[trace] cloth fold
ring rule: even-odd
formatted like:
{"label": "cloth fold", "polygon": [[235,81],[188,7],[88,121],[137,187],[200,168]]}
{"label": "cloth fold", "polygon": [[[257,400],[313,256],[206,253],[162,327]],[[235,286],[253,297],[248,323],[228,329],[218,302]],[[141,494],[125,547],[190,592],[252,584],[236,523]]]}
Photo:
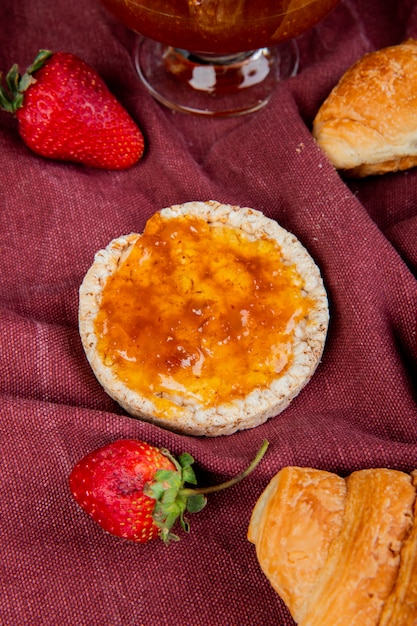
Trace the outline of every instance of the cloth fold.
{"label": "cloth fold", "polygon": [[[95,0],[56,3],[3,0],[0,10],[0,67],[5,73],[15,61],[25,69],[40,48],[73,52],[96,68],[145,133],[147,147],[143,160],[126,172],[97,171],[72,164],[47,161],[29,152],[18,136],[15,119],[0,111],[0,472],[0,534],[3,554],[0,570],[0,623],[5,626],[119,626],[294,625],[289,613],[260,570],[246,533],[253,505],[270,479],[284,465],[312,466],[346,475],[359,468],[384,467],[409,471],[417,468],[417,170],[356,181],[342,179],[315,145],[309,130],[317,109],[347,67],[366,52],[417,35],[417,12],[414,0],[344,0],[326,19],[299,39],[301,66],[297,76],[278,86],[268,106],[253,115],[231,119],[205,119],[170,112],[155,102],[137,79],[131,58],[136,38]],[[285,411],[258,428],[214,439],[180,436],[131,418],[102,391],[84,356],[77,329],[78,289],[95,253],[115,237],[140,230],[155,211],[175,203],[212,199],[262,210],[298,237],[320,266],[329,297],[331,321],[323,359],[312,380]],[[211,496],[206,509],[191,518],[191,533],[167,548],[161,541],[139,546],[107,535],[73,503],[67,481],[72,466],[88,452],[117,438],[136,437],[170,449],[173,454],[192,453],[200,484],[213,484],[232,477],[247,466],[265,438],[270,442],[268,453],[252,475],[234,488]]]}

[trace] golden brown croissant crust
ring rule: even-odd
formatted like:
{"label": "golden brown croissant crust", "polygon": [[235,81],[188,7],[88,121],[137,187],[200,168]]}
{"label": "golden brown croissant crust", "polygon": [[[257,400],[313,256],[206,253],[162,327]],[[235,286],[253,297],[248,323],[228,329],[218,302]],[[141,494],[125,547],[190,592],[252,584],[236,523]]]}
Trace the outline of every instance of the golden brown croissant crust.
{"label": "golden brown croissant crust", "polygon": [[366,54],[347,71],[322,105],[317,114],[313,124],[313,134],[319,146],[337,169],[342,170],[349,176],[362,177],[373,174],[383,174],[387,172],[407,169],[417,165],[417,40],[409,39],[403,43]]}
{"label": "golden brown croissant crust", "polygon": [[248,539],[255,544],[257,557],[261,568],[275,590],[285,602],[295,621],[301,626],[417,626],[417,516],[416,495],[417,475],[382,468],[355,471],[346,480],[333,473],[309,468],[285,467],[273,478],[255,505],[248,530]]}

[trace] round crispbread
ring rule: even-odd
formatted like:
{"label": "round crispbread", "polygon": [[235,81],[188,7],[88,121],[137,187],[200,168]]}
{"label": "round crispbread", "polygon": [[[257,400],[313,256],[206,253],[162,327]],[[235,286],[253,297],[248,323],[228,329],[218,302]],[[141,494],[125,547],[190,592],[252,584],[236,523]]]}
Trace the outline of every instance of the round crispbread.
{"label": "round crispbread", "polygon": [[[243,397],[234,397],[208,406],[199,400],[195,393],[186,392],[166,394],[169,410],[163,412],[157,407],[156,394],[139,392],[121,380],[116,367],[108,363],[98,348],[99,339],[96,328],[96,319],[99,312],[104,288],[108,279],[115,274],[142,235],[134,233],[113,240],[105,249],[98,252],[80,287],[79,322],[80,334],[87,358],[97,378],[108,394],[122,406],[130,415],[153,423],[174,431],[190,435],[205,436],[227,435],[239,430],[255,427],[283,411],[311,378],[320,360],[324,347],[329,318],[327,297],[319,269],[309,254],[296,237],[257,210],[228,205],[212,201],[204,202],[195,201],[162,209],[159,213],[164,221],[189,216],[203,220],[212,227],[225,226],[237,230],[250,241],[261,239],[271,241],[280,252],[282,263],[295,269],[300,279],[298,289],[312,304],[303,318],[299,320],[291,331],[290,363],[266,385],[253,388]],[[248,305],[255,296],[251,293],[247,293]],[[202,257],[211,253],[208,249],[202,251]],[[229,297],[225,289],[224,298]]]}

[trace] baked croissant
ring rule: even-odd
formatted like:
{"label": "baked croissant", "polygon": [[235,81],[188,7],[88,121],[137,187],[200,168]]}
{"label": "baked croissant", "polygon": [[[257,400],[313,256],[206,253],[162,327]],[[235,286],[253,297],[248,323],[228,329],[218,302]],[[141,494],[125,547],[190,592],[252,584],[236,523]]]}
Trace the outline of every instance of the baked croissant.
{"label": "baked croissant", "polygon": [[309,468],[285,467],[273,478],[255,505],[249,525],[248,539],[255,544],[257,557],[261,568],[275,590],[285,602],[294,620],[301,626],[417,626],[417,541],[416,472],[410,475],[399,471],[386,469],[367,469],[354,472],[346,480],[330,472]]}
{"label": "baked croissant", "polygon": [[320,108],[313,123],[312,133],[319,146],[337,169],[343,170],[347,176],[360,177],[407,169],[417,165],[417,40],[410,39],[400,44],[385,48],[365,55],[346,72]]}

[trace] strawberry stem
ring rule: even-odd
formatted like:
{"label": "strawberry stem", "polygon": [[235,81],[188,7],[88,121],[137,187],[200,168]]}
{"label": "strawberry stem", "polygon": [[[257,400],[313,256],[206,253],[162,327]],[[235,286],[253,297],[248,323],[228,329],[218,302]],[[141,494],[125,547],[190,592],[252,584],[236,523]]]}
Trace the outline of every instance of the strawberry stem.
{"label": "strawberry stem", "polygon": [[178,519],[184,531],[189,532],[189,523],[184,514],[186,512],[193,513],[201,511],[207,503],[206,495],[229,488],[240,482],[252,472],[262,459],[269,445],[268,441],[264,440],[258,452],[247,468],[239,475],[223,483],[209,487],[195,488],[184,487],[184,484],[196,485],[197,482],[194,471],[191,466],[194,462],[194,458],[187,453],[181,455],[176,460],[167,449],[161,449],[162,454],[168,457],[175,466],[175,470],[158,470],[155,474],[154,480],[144,486],[144,494],[156,500],[153,515],[154,522],[160,529],[160,536],[167,545],[170,540],[176,540],[180,538],[170,531]]}
{"label": "strawberry stem", "polygon": [[214,493],[231,487],[238,483],[248,476],[256,467],[262,459],[268,447],[269,443],[267,440],[264,440],[258,452],[251,463],[249,465],[242,473],[231,479],[221,484],[206,487],[191,489],[186,488],[181,490],[183,495],[188,495],[204,494],[203,495]]}

